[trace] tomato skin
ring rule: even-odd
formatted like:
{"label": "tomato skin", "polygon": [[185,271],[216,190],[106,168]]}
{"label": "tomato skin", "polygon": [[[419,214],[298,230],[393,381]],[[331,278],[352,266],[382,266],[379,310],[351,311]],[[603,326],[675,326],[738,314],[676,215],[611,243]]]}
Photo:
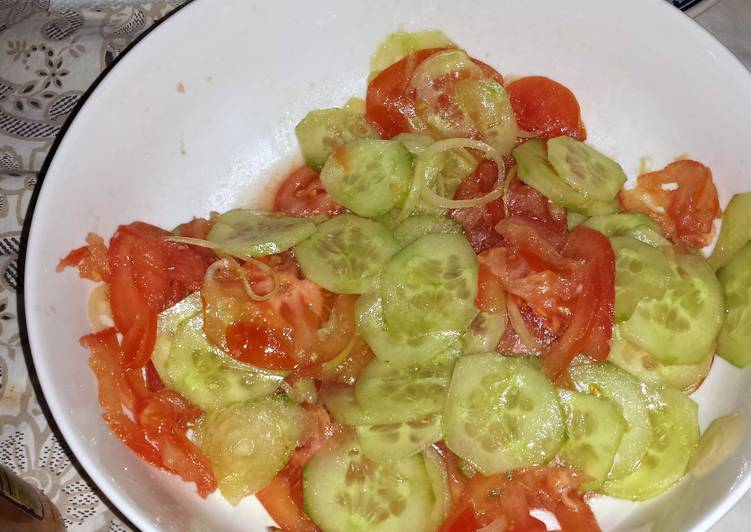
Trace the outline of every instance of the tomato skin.
{"label": "tomato skin", "polygon": [[[660,223],[662,231],[670,240],[695,248],[704,247],[711,242],[713,234],[713,221],[720,216],[719,200],[710,169],[700,163],[690,160],[681,160],[671,163],[661,170],[639,175],[635,189],[620,191],[618,199],[625,210],[640,212],[648,215]],[[652,206],[660,207],[664,212],[657,212]]]}
{"label": "tomato skin", "polygon": [[586,139],[586,132],[581,119],[579,103],[573,93],[565,86],[553,80],[543,76],[531,76],[518,79],[508,84],[507,88],[511,102],[519,127],[526,131],[539,134],[541,138],[550,138],[563,135],[567,135],[582,141]]}
{"label": "tomato skin", "polygon": [[125,332],[122,343],[123,363],[124,367],[128,369],[141,368],[145,366],[150,359],[155,345],[157,333],[157,314],[150,310],[147,310],[142,313],[137,314],[131,327]]}
{"label": "tomato skin", "polygon": [[320,530],[304,512],[297,500],[302,498],[302,470],[298,470],[293,477],[277,475],[270,484],[255,494],[261,504],[283,531],[288,532],[319,532]]}
{"label": "tomato skin", "polygon": [[485,77],[491,79],[495,81],[502,86],[504,85],[504,81],[503,77],[499,72],[489,65],[475,58],[471,58],[474,63],[481,69]]}
{"label": "tomato skin", "polygon": [[306,217],[320,215],[330,217],[342,212],[344,208],[332,199],[321,182],[318,173],[306,166],[302,166],[289,174],[282,182],[275,195],[273,206],[273,211],[282,212],[294,216]]}

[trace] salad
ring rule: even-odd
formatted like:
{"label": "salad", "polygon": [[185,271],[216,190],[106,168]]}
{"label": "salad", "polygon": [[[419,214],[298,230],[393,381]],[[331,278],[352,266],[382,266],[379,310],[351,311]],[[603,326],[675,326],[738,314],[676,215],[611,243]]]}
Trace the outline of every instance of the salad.
{"label": "salad", "polygon": [[587,500],[599,494],[642,502],[666,492],[688,473],[710,470],[739,421],[733,416],[719,418],[700,436],[696,403],[688,396],[702,384],[717,353],[739,368],[751,363],[751,193],[735,195],[727,207],[715,250],[707,260],[700,250],[713,241],[720,207],[710,168],[686,158],[638,176],[632,189],[620,164],[590,145],[574,93],[543,75],[512,79],[467,54],[440,31],[389,34],[373,55],[365,100],[352,98],[343,107],[310,111],[294,129],[306,163],[283,179],[266,210],[240,208],[191,220],[170,231],[139,221],[120,226],[108,242],[94,234],[60,261],[58,268],[77,267],[80,277],[98,282],[87,307],[94,331],[81,339],[97,382],[104,420],[119,439],[144,460],[193,484],[202,498],[217,490],[232,504],[254,494],[284,531],[412,530],[449,532],[546,530],[540,510],[565,531],[600,530]]}

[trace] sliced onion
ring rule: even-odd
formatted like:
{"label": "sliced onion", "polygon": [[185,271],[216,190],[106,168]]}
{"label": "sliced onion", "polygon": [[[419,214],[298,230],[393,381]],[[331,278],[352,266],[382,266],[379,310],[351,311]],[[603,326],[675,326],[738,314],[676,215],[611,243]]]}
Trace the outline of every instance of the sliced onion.
{"label": "sliced onion", "polygon": [[112,318],[112,313],[109,301],[108,292],[108,287],[105,283],[93,289],[89,295],[87,303],[87,310],[88,318],[92,327],[93,332],[98,332],[113,326],[114,322]]}
{"label": "sliced onion", "polygon": [[504,182],[503,191],[503,197],[504,213],[507,218],[509,216],[508,201],[508,194],[510,187],[512,181],[516,175],[517,171],[517,165],[514,165],[509,171]]}
{"label": "sliced onion", "polygon": [[[415,167],[413,178],[410,189],[397,219],[399,223],[410,216],[417,205],[425,185],[427,177],[427,168],[426,159],[421,156],[417,160]],[[426,148],[423,153],[427,152],[430,148]]]}
{"label": "sliced onion", "polygon": [[[502,196],[504,187],[498,186],[488,193],[477,198],[462,200],[454,200],[441,196],[422,184],[427,182],[427,173],[430,167],[426,162],[422,168],[418,162],[415,172],[417,177],[419,171],[419,181],[421,185],[420,194],[425,200],[438,207],[456,209],[469,208],[486,204]],[[487,157],[495,162],[499,171],[498,179],[499,185],[503,178],[504,160],[496,149],[483,142],[467,138],[453,138],[438,141],[426,148],[421,157],[424,161],[429,161],[441,152],[459,148],[468,148],[483,152]]]}
{"label": "sliced onion", "polygon": [[432,106],[436,106],[440,97],[444,92],[435,88],[434,83],[437,79],[447,76],[455,75],[463,71],[468,72],[470,80],[484,77],[482,71],[463,50],[455,49],[449,49],[432,55],[420,63],[414,71],[406,91],[416,90],[417,99],[427,102]]}
{"label": "sliced onion", "polygon": [[247,278],[247,271],[233,259],[225,257],[212,263],[206,270],[204,278],[204,284],[208,284],[212,282],[216,271],[220,269],[231,269],[238,275],[245,291],[249,298],[254,301],[267,301],[273,298],[278,292],[278,285],[276,277],[273,271],[269,266],[262,262],[251,258],[250,261],[265,273],[271,276],[274,282],[274,288],[268,293],[264,295],[259,295],[254,291]]}
{"label": "sliced onion", "polygon": [[539,353],[541,350],[541,345],[533,336],[526,326],[516,303],[513,297],[506,297],[506,303],[509,319],[522,344],[532,353]]}
{"label": "sliced onion", "polygon": [[520,129],[519,128],[517,136],[520,138],[529,139],[534,138],[538,138],[542,135],[541,134],[540,132],[532,131],[527,131]]}
{"label": "sliced onion", "polygon": [[186,244],[210,249],[215,250],[220,249],[219,245],[213,242],[207,240],[190,237],[178,236],[165,236],[162,240],[173,242]]}

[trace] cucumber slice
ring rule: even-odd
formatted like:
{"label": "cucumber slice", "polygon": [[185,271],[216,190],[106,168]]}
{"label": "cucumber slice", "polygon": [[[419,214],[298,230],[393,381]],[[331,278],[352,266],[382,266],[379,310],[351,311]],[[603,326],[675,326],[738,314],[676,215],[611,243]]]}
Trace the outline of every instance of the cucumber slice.
{"label": "cucumber slice", "polygon": [[724,299],[721,287],[712,269],[703,257],[697,254],[676,255],[674,265],[675,273],[665,293],[660,297],[647,297],[640,300],[629,319],[623,322],[621,332],[626,339],[649,352],[664,364],[696,364],[701,362],[713,349],[724,318]]}
{"label": "cucumber slice", "polygon": [[205,239],[218,245],[222,251],[245,260],[255,257],[265,256],[280,253],[289,249],[299,242],[303,241],[316,231],[316,225],[307,219],[273,214],[262,214],[246,209],[236,209],[226,212],[218,217]]}
{"label": "cucumber slice", "polygon": [[453,359],[446,355],[442,355],[418,368],[408,368],[398,369],[377,359],[370,362],[360,375],[354,387],[356,400],[371,416],[389,423],[416,420],[442,411],[453,367]]}
{"label": "cucumber slice", "polygon": [[505,357],[495,353],[465,355],[457,361],[450,385],[443,416],[443,430],[446,443],[452,451],[475,466],[482,474],[489,475],[519,468],[544,464],[560,449],[564,439],[564,423],[556,391],[552,384],[536,365],[528,359],[520,357]]}
{"label": "cucumber slice", "polygon": [[650,227],[656,231],[660,231],[659,224],[645,214],[628,212],[629,213],[617,213],[589,217],[582,225],[599,231],[609,237],[618,236],[622,236],[627,233],[632,229],[643,226]]}
{"label": "cucumber slice", "polygon": [[589,217],[583,214],[572,211],[567,211],[567,227],[569,231],[572,231],[575,227],[584,223]]}
{"label": "cucumber slice", "polygon": [[636,469],[652,441],[653,432],[648,413],[655,400],[651,392],[647,392],[639,381],[616,366],[607,362],[599,364],[583,364],[569,367],[569,376],[577,391],[609,399],[617,405],[627,425],[610,471],[609,478],[622,478]]}
{"label": "cucumber slice", "polygon": [[436,141],[428,135],[413,133],[401,133],[391,138],[393,140],[401,142],[412,154],[416,156],[422,153],[430,145]]}
{"label": "cucumber slice", "polygon": [[734,255],[751,239],[751,192],[733,195],[725,210],[718,239],[709,261],[712,267],[717,270],[729,262]]}
{"label": "cucumber slice", "polygon": [[174,386],[170,376],[166,369],[166,365],[174,340],[175,335],[181,323],[196,314],[202,311],[203,305],[200,292],[196,291],[174,305],[160,313],[157,320],[157,336],[151,360],[162,382],[171,390]]}
{"label": "cucumber slice", "polygon": [[233,403],[209,414],[201,428],[201,447],[208,457],[222,494],[232,505],[237,505],[243,497],[251,495],[268,484],[290,459],[295,449],[300,443],[306,419],[305,409],[280,396],[271,396],[256,401]]}
{"label": "cucumber slice", "polygon": [[509,154],[516,143],[520,132],[508,93],[504,87],[494,79],[470,79],[461,81],[457,84],[454,96],[457,103],[462,107],[474,126],[480,134],[485,143],[493,147],[503,156]]}
{"label": "cucumber slice", "polygon": [[498,344],[506,329],[506,318],[505,314],[492,314],[484,312],[479,312],[461,338],[461,348],[463,353],[467,354],[489,352],[495,351]]}
{"label": "cucumber slice", "polygon": [[451,492],[449,486],[448,472],[444,460],[434,447],[431,446],[424,449],[423,456],[428,476],[430,478],[435,498],[435,502],[432,513],[430,530],[438,530],[447,518],[451,508]]}
{"label": "cucumber slice", "polygon": [[419,454],[397,461],[386,463],[375,463],[364,457],[361,448],[354,439],[344,440],[335,438],[314,455],[303,471],[303,509],[320,528],[327,532],[355,532],[359,531],[398,532],[405,530],[427,532],[431,523],[435,501],[431,480],[427,473],[424,457]]}
{"label": "cucumber slice", "polygon": [[378,222],[343,213],[321,224],[312,236],[295,247],[295,255],[306,277],[330,291],[341,294],[363,293],[371,289],[374,280],[384,265],[398,249],[397,245],[390,231]]}
{"label": "cucumber slice", "polygon": [[350,426],[364,426],[391,423],[391,415],[386,419],[379,419],[367,412],[357,401],[352,386],[341,386],[330,386],[322,387],[319,393],[319,397],[334,418],[341,423]]}
{"label": "cucumber slice", "polygon": [[615,236],[610,238],[616,259],[615,296],[615,321],[622,321],[628,319],[633,313],[638,303],[645,297],[658,298],[663,296],[673,275],[673,271],[667,257],[658,249],[630,237],[620,236]]}
{"label": "cucumber slice", "polygon": [[666,491],[686,474],[688,464],[699,441],[698,408],[695,402],[678,391],[673,389],[660,390],[660,406],[650,414],[654,432],[654,438],[638,467],[634,472],[620,479],[605,481],[602,490],[606,495],[638,501],[650,499],[659,495]]}
{"label": "cucumber slice", "polygon": [[295,132],[307,165],[317,171],[321,169],[333,150],[359,138],[369,138],[376,139],[380,137],[375,129],[368,123],[363,113],[359,113],[345,107],[316,110],[309,112],[295,128]]}
{"label": "cucumber slice", "polygon": [[464,235],[433,234],[423,237],[403,249],[391,258],[381,275],[381,290],[384,321],[389,331],[416,334],[428,334],[451,330],[461,332],[467,328],[477,312],[474,303],[477,291],[478,265],[476,256]]}
{"label": "cucumber slice", "polygon": [[585,143],[568,136],[561,136],[547,140],[547,154],[550,163],[563,181],[586,197],[599,201],[608,202],[614,200],[618,192],[626,181],[626,175],[619,164]]}
{"label": "cucumber slice", "polygon": [[234,402],[253,400],[273,393],[278,388],[283,376],[266,372],[252,366],[240,363],[211,344],[204,334],[202,313],[198,313],[185,321],[178,327],[165,367],[169,379],[170,387],[201,408],[206,411],[216,410]]}
{"label": "cucumber slice", "polygon": [[582,486],[583,490],[596,490],[601,486],[613,466],[614,460],[627,426],[618,406],[608,399],[578,392],[559,390],[559,395],[564,412],[568,437],[559,454],[559,458],[566,464],[589,475],[593,479]]}
{"label": "cucumber slice", "polygon": [[[440,196],[447,198],[452,198],[459,186],[475,169],[478,163],[478,159],[464,148],[455,148],[450,150],[445,150],[428,157],[418,153],[415,168],[415,172],[421,172],[424,177],[424,182],[422,186],[433,191]],[[405,208],[415,213],[436,216],[447,216],[448,210],[434,205],[420,196],[416,197],[416,205],[411,205],[411,196],[405,201]]]}
{"label": "cucumber slice", "polygon": [[706,377],[712,365],[714,357],[714,352],[708,353],[704,360],[696,364],[665,365],[648,352],[625,340],[620,332],[620,326],[616,325],[614,328],[608,360],[637,378],[642,382],[654,388],[674,388],[687,393],[694,390]]}
{"label": "cucumber slice", "polygon": [[320,179],[333,199],[360,216],[369,217],[377,217],[401,205],[406,197],[413,177],[412,166],[412,156],[405,146],[397,141],[360,139],[351,142],[336,150],[323,167],[320,174]]}
{"label": "cucumber slice", "polygon": [[573,188],[561,179],[548,160],[544,142],[538,139],[531,139],[513,149],[512,153],[517,163],[517,174],[520,180],[537,190],[553,202],[576,212],[590,216],[607,214],[619,211],[618,203],[614,201],[603,202],[586,197]]}
{"label": "cucumber slice", "polygon": [[397,226],[394,232],[394,236],[396,240],[402,247],[410,244],[421,238],[430,234],[463,234],[463,227],[451,218],[445,217],[423,215],[409,217]]}
{"label": "cucumber slice", "polygon": [[653,247],[668,247],[672,246],[672,243],[662,235],[660,231],[655,229],[651,226],[642,225],[628,230],[624,234],[624,236],[629,236],[641,242],[649,245]]}
{"label": "cucumber slice", "polygon": [[408,331],[394,333],[386,328],[383,317],[382,301],[377,292],[360,296],[355,307],[355,311],[359,332],[378,359],[397,368],[411,367],[422,364],[450,346],[460,335],[460,331],[442,331],[427,335],[415,334]]}
{"label": "cucumber slice", "polygon": [[402,30],[391,33],[379,45],[370,59],[370,79],[376,76],[379,72],[415,51],[434,48],[453,48],[457,46],[440,30],[427,30],[412,32],[406,32]]}
{"label": "cucumber slice", "polygon": [[727,316],[718,338],[718,354],[734,365],[743,368],[751,363],[751,242],[745,245],[717,272],[727,301]]}
{"label": "cucumber slice", "polygon": [[400,460],[415,455],[433,443],[442,439],[441,416],[430,416],[425,418],[408,422],[369,426],[357,426],[355,430],[364,456],[376,462],[388,462]]}

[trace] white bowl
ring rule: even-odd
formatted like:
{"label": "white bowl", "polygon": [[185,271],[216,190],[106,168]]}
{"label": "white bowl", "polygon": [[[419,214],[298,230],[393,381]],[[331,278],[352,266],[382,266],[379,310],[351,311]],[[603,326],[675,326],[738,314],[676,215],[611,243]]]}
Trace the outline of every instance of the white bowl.
{"label": "white bowl", "polygon": [[[592,144],[619,160],[633,178],[644,155],[658,168],[684,152],[712,167],[724,205],[732,193],[751,189],[747,127],[751,120],[751,76],[730,53],[692,21],[662,0],[607,2],[600,0],[485,0],[468,3],[445,0],[351,2],[342,0],[255,2],[202,0],[188,5],[130,50],[91,94],[60,142],[49,166],[33,217],[24,278],[28,331],[36,369],[48,404],[71,449],[98,486],[135,525],[145,530],[260,529],[271,522],[255,499],[249,497],[234,509],[217,495],[201,501],[193,487],[142,462],[115,438],[100,418],[95,382],[77,338],[88,331],[84,300],[91,285],[79,280],[74,272],[54,273],[57,260],[79,244],[90,230],[109,237],[118,224],[138,219],[168,227],[197,215],[263,200],[270,183],[300,158],[292,128],[308,110],[342,104],[349,96],[364,96],[369,55],[383,36],[397,28],[440,28],[475,56],[512,75],[545,74],[569,86],[579,99]],[[728,460],[699,483],[688,480],[664,497],[641,505],[601,498],[593,502],[603,529],[620,530],[654,526],[660,530],[706,530],[734,504],[751,484],[749,433]],[[716,416],[736,411],[747,417],[751,412],[751,372],[734,370],[719,359],[698,395],[702,429]]]}

